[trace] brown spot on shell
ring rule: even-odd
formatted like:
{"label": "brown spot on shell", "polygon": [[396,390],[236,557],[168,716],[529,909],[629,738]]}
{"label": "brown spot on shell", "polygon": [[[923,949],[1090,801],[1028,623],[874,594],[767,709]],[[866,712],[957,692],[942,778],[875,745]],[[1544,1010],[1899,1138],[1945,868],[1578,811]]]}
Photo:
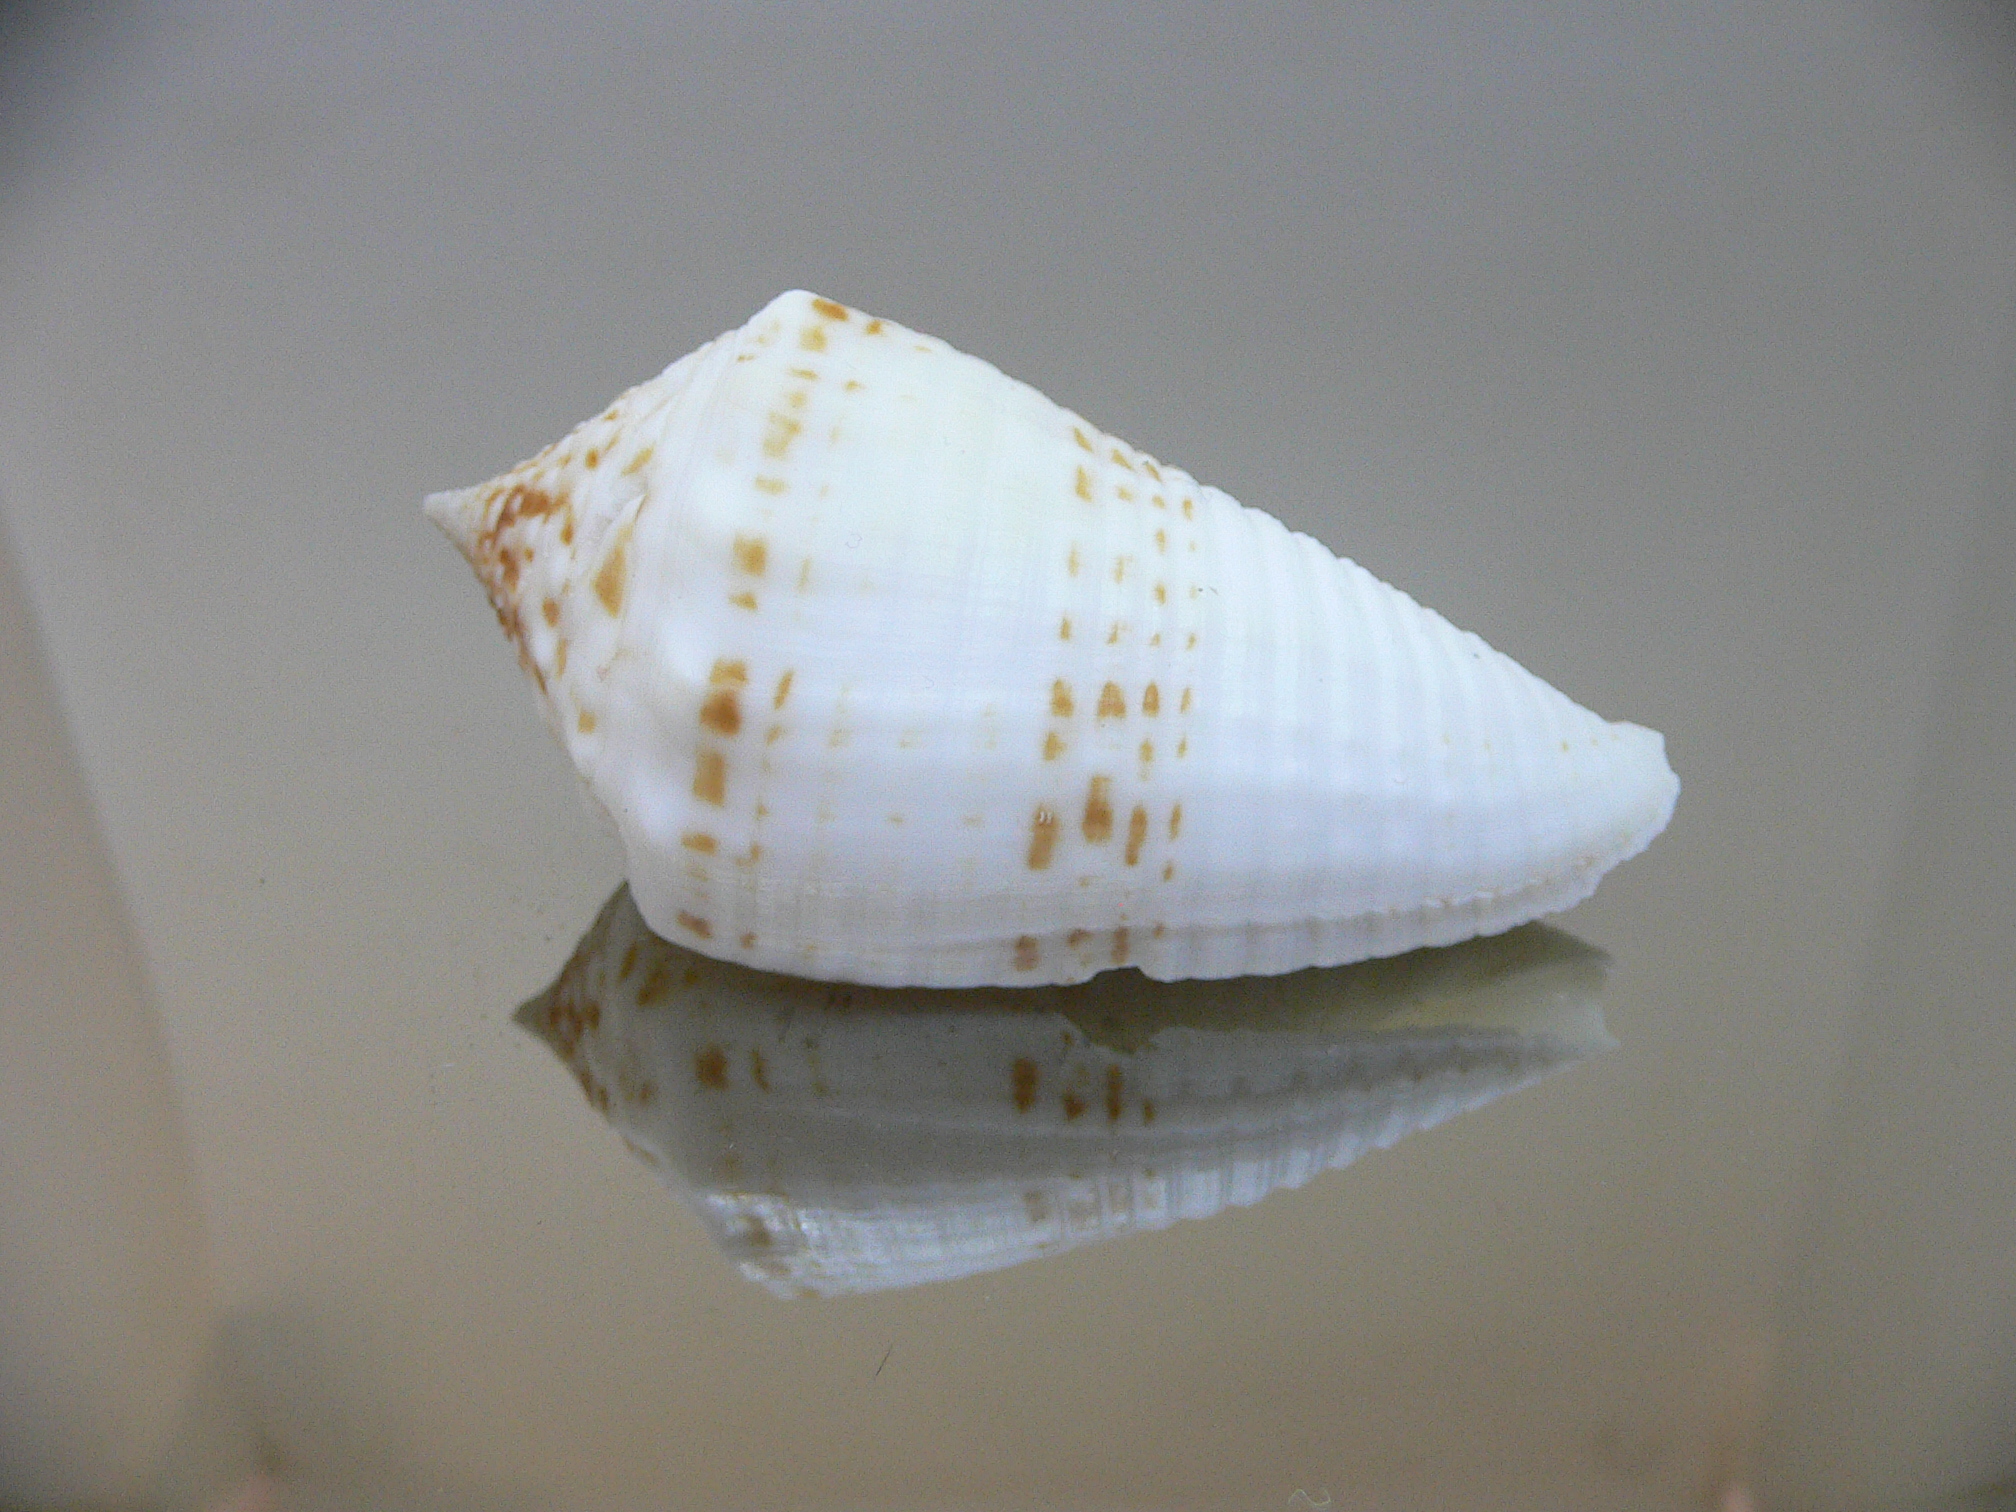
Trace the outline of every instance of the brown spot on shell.
{"label": "brown spot on shell", "polygon": [[[1034,1104],[1039,1082],[1039,1071],[1034,1061],[1026,1057],[1018,1057],[1012,1062],[1010,1070],[1011,1094],[1015,1106],[1019,1112],[1027,1112]],[[1019,961],[1019,945],[1018,941],[1018,965]],[[1032,947],[1035,941],[1029,940]]]}
{"label": "brown spot on shell", "polygon": [[1159,582],[1154,585],[1153,593],[1157,603],[1167,603],[1167,586]]}
{"label": "brown spot on shell", "polygon": [[692,786],[693,796],[712,805],[721,806],[725,804],[726,762],[721,752],[703,748],[697,753],[695,773]]}
{"label": "brown spot on shell", "polygon": [[729,601],[731,605],[751,611],[755,611],[758,607],[758,602],[754,593],[746,590],[730,596]]}
{"label": "brown spot on shell", "polygon": [[599,467],[600,455],[598,448],[590,447],[585,454],[585,464],[590,471]]}
{"label": "brown spot on shell", "polygon": [[710,686],[746,686],[748,680],[747,663],[741,659],[717,659],[710,670],[709,679]]}
{"label": "brown spot on shell", "polygon": [[1091,778],[1081,823],[1081,829],[1085,839],[1091,843],[1102,843],[1111,838],[1113,824],[1113,812],[1111,804],[1111,778],[1106,776],[1096,775]]}
{"label": "brown spot on shell", "polygon": [[1053,856],[1059,823],[1056,813],[1047,805],[1038,805],[1032,816],[1026,862],[1029,869],[1040,870],[1048,868]]}
{"label": "brown spot on shell", "polygon": [[800,422],[791,416],[773,412],[769,417],[768,427],[762,445],[764,454],[774,459],[782,459],[787,455],[790,444],[802,428]]}
{"label": "brown spot on shell", "polygon": [[1040,950],[1037,942],[1033,936],[1023,935],[1016,940],[1014,950],[1014,959],[1015,969],[1022,971],[1034,970],[1040,961]]}
{"label": "brown spot on shell", "polygon": [[871,318],[864,328],[864,333],[870,335],[879,335],[884,333],[885,328],[884,321],[879,318]]}
{"label": "brown spot on shell", "polygon": [[651,964],[638,990],[636,1001],[640,1007],[647,1006],[668,994],[671,985],[669,963],[663,960],[655,960]]}
{"label": "brown spot on shell", "polygon": [[1071,640],[1072,624],[1071,618],[1067,615],[1061,618],[1059,638],[1066,641]]}
{"label": "brown spot on shell", "polygon": [[683,835],[681,843],[684,848],[705,854],[715,854],[718,849],[718,842],[715,836],[702,832],[692,831]]}
{"label": "brown spot on shell", "polygon": [[1067,571],[1070,576],[1078,576],[1080,564],[1077,546],[1074,544],[1070,550],[1067,560]]}
{"label": "brown spot on shell", "polygon": [[1117,465],[1131,472],[1134,471],[1133,463],[1116,447],[1110,449],[1110,460]]}
{"label": "brown spot on shell", "polygon": [[741,715],[736,690],[731,687],[721,687],[711,692],[702,705],[699,718],[702,725],[723,736],[732,736],[738,733],[741,726]]}
{"label": "brown spot on shell", "polygon": [[1097,717],[1103,719],[1124,717],[1126,713],[1125,697],[1116,682],[1108,681],[1103,685],[1097,707]]}
{"label": "brown spot on shell", "polygon": [[1093,497],[1090,477],[1085,467],[1081,465],[1076,469],[1075,488],[1076,494],[1084,501],[1091,502]]}
{"label": "brown spot on shell", "polygon": [[815,325],[803,329],[800,338],[800,345],[802,349],[810,351],[824,351],[827,346],[827,339],[823,328]]}
{"label": "brown spot on shell", "polygon": [[1053,681],[1050,710],[1053,717],[1064,718],[1072,717],[1075,707],[1071,691],[1067,682],[1060,678]]}
{"label": "brown spot on shell", "polygon": [[1080,427],[1074,425],[1071,430],[1078,445],[1089,454],[1095,452],[1093,445]]}
{"label": "brown spot on shell", "polygon": [[1141,1108],[1143,1124],[1149,1124],[1154,1122],[1156,1115],[1156,1106],[1154,1100],[1149,1098],[1143,1098]]}
{"label": "brown spot on shell", "polygon": [[542,602],[542,614],[549,627],[557,627],[560,617],[560,606],[556,600],[549,597]]}
{"label": "brown spot on shell", "polygon": [[1183,812],[1181,801],[1174,803],[1170,813],[1168,828],[1169,838],[1174,841],[1180,833]]}
{"label": "brown spot on shell", "polygon": [[596,728],[597,724],[596,716],[590,711],[582,708],[577,715],[577,731],[584,735],[592,734]]}
{"label": "brown spot on shell", "polygon": [[1124,857],[1125,864],[1132,866],[1138,864],[1148,827],[1148,816],[1144,806],[1136,805],[1131,812]]}
{"label": "brown spot on shell", "polygon": [[1043,756],[1046,761],[1054,760],[1066,750],[1066,744],[1063,740],[1054,730],[1046,734],[1043,749]]}
{"label": "brown spot on shell", "polygon": [[760,491],[772,495],[780,495],[787,490],[788,486],[784,479],[759,475],[755,480],[754,486]]}
{"label": "brown spot on shell", "polygon": [[567,498],[565,491],[553,492],[521,482],[512,485],[504,494],[497,518],[486,533],[493,536],[522,520],[542,518],[566,508]]}
{"label": "brown spot on shell", "polygon": [[726,1052],[717,1044],[710,1044],[695,1052],[694,1063],[696,1081],[699,1086],[714,1090],[725,1090],[727,1083],[727,1072],[728,1062]]}
{"label": "brown spot on shell", "polygon": [[637,1007],[646,1009],[671,990],[671,967],[668,962],[651,962],[651,969],[643,975],[643,982],[637,983]]}
{"label": "brown spot on shell", "polygon": [[607,612],[613,617],[620,614],[627,582],[627,541],[630,529],[626,526],[618,532],[616,539],[604,557],[592,580],[594,592]]}
{"label": "brown spot on shell", "polygon": [[1144,716],[1153,717],[1159,715],[1160,699],[1158,685],[1151,680],[1144,689],[1141,701],[1141,711]]}
{"label": "brown spot on shell", "polygon": [[843,306],[829,299],[818,297],[812,300],[812,308],[819,314],[831,320],[846,321],[849,317],[849,311]]}
{"label": "brown spot on shell", "polygon": [[1193,691],[1190,687],[1186,687],[1182,693],[1178,712],[1186,713],[1190,711],[1192,705]]}
{"label": "brown spot on shell", "polygon": [[1105,1079],[1105,1109],[1110,1122],[1117,1122],[1123,1110],[1124,1088],[1124,1074],[1121,1067],[1116,1063],[1107,1067]]}
{"label": "brown spot on shell", "polygon": [[767,561],[767,544],[764,538],[738,535],[734,538],[733,547],[734,557],[737,568],[745,574],[759,577],[763,575]]}
{"label": "brown spot on shell", "polygon": [[1061,1104],[1067,1121],[1076,1120],[1086,1111],[1086,1104],[1082,1096],[1073,1089],[1067,1089],[1062,1093]]}
{"label": "brown spot on shell", "polygon": [[622,470],[622,476],[628,476],[633,475],[647,465],[654,454],[654,447],[647,445],[639,450]]}
{"label": "brown spot on shell", "polygon": [[781,710],[789,694],[794,676],[794,670],[786,670],[780,677],[773,698],[773,709]]}
{"label": "brown spot on shell", "polygon": [[619,964],[618,977],[619,981],[627,980],[635,968],[640,942],[633,940],[627,948]]}
{"label": "brown spot on shell", "polygon": [[705,919],[681,910],[676,916],[677,923],[702,939],[711,939],[712,934],[711,924]]}
{"label": "brown spot on shell", "polygon": [[1129,929],[1125,926],[1119,926],[1114,932],[1111,956],[1111,961],[1114,966],[1121,966],[1126,964],[1129,952]]}
{"label": "brown spot on shell", "polygon": [[760,1049],[752,1047],[750,1053],[750,1067],[752,1080],[759,1089],[766,1092],[770,1090],[767,1074],[767,1063]]}

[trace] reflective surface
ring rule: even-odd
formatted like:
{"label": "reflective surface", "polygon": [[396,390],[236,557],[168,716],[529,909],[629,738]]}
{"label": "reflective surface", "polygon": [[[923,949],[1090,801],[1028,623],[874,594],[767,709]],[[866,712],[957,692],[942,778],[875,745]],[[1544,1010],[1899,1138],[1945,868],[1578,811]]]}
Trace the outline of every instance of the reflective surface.
{"label": "reflective surface", "polygon": [[1232,981],[1159,983],[1125,970],[1068,989],[885,990],[789,978],[710,960],[652,934],[624,887],[609,900],[557,981],[515,1015],[575,1072],[589,1101],[694,1210],[743,1275],[786,1297],[841,1295],[957,1278],[1256,1202],[1612,1047],[1597,1006],[1605,965],[1599,953],[1540,925],[1464,945],[1354,966]]}
{"label": "reflective surface", "polygon": [[[2011,911],[2012,260],[2016,242],[2007,52],[1965,7],[1787,5],[1658,10],[1345,8],[1279,15],[546,7],[484,17],[212,7],[67,14],[8,56],[0,230],[0,508],[12,561],[0,706],[5,1064],[0,1142],[0,1499],[11,1503],[603,1509],[670,1506],[1883,1507],[1993,1488],[2016,1466]],[[1619,1049],[1254,1205],[1032,1263],[907,1289],[783,1304],[725,1265],[708,1228],[622,1147],[510,1010],[551,978],[620,879],[460,561],[418,513],[422,493],[493,472],[794,284],[934,332],[1362,563],[1594,708],[1662,730],[1686,789],[1670,831],[1562,923],[1611,959],[1602,1012]]]}

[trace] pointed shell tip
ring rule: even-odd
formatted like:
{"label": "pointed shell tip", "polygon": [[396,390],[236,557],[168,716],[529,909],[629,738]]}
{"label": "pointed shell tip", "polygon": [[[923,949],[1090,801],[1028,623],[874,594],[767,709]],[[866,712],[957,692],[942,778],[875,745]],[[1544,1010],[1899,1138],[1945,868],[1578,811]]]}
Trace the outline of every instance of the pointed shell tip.
{"label": "pointed shell tip", "polygon": [[466,556],[470,555],[476,534],[477,512],[472,506],[479,491],[476,487],[436,492],[425,496],[422,502],[423,512]]}

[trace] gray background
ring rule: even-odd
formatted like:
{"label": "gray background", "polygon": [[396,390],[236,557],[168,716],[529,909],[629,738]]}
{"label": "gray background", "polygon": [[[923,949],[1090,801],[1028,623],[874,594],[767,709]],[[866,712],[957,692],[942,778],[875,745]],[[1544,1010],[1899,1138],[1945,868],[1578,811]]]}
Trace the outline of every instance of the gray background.
{"label": "gray background", "polygon": [[[0,1499],[215,1502],[260,1466],[251,1495],[302,1506],[1294,1506],[1590,1507],[1876,1506],[1988,1486],[2016,1474],[2016,917],[2008,856],[2016,852],[2016,117],[2001,13],[1951,4],[1164,8],[551,5],[510,10],[200,5],[6,12],[0,208],[0,958]],[[1372,568],[1601,712],[1662,728],[1685,788],[1671,831],[1565,922],[1613,954],[1610,1057],[1255,1210],[907,1295],[790,1307],[739,1282],[507,1013],[551,975],[618,876],[460,559],[419,517],[420,494],[492,475],[794,284],[939,335]]]}

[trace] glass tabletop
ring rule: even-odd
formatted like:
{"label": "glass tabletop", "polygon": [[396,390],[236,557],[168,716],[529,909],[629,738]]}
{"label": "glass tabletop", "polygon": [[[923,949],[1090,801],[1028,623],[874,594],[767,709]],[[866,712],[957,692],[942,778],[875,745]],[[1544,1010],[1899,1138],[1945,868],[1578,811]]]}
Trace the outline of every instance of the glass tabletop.
{"label": "glass tabletop", "polygon": [[[0,1340],[0,1504],[29,1507],[617,1509],[634,1507],[1847,1508],[1996,1505],[2016,1476],[2016,1006],[2010,1002],[2016,566],[2011,49],[1963,6],[1683,6],[1650,16],[1592,3],[1553,11],[816,7],[278,11],[205,5],[28,12],[7,26],[0,220]],[[1373,572],[1603,715],[1660,730],[1684,788],[1668,829],[1572,912],[1449,946],[1266,976],[1156,983],[1131,966],[1042,987],[872,987],[772,973],[654,933],[466,564],[421,513],[422,496],[499,471],[798,287],[930,333]]]}

